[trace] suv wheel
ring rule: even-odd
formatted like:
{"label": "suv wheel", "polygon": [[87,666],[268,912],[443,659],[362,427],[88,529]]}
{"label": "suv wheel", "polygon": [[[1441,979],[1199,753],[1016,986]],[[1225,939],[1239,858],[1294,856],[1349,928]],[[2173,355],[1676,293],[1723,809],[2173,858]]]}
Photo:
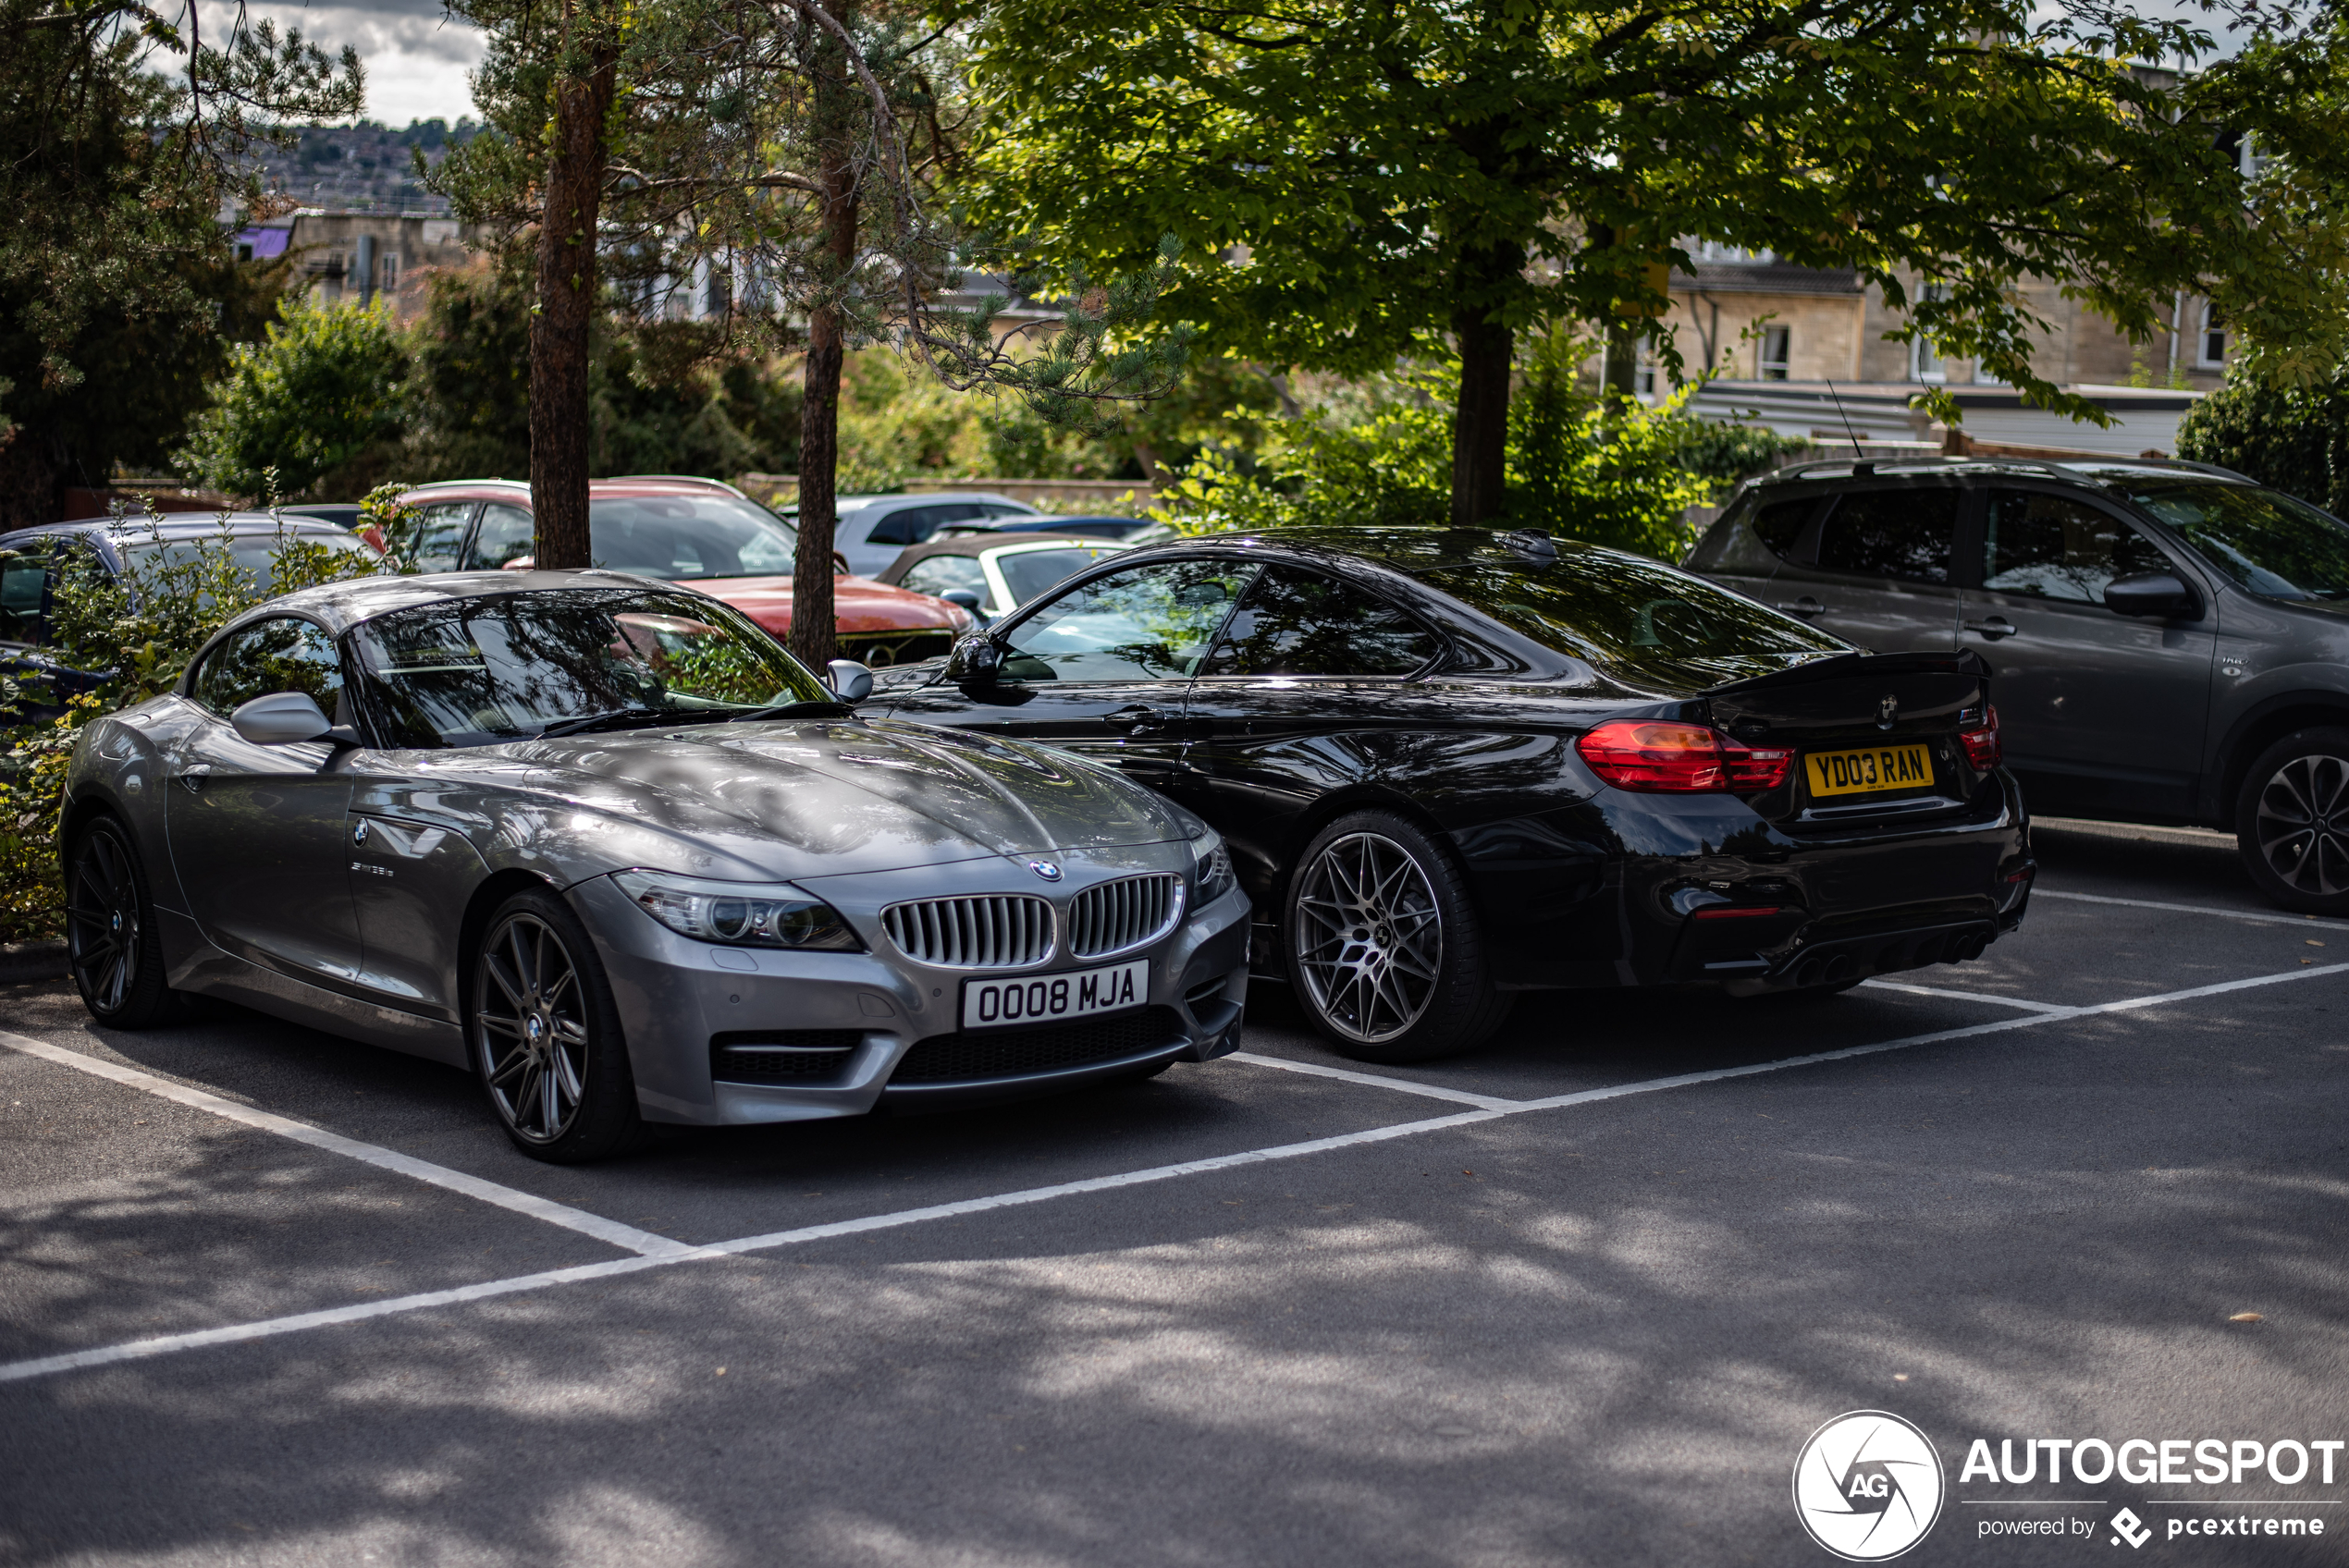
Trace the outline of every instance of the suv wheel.
{"label": "suv wheel", "polygon": [[2241,856],[2253,880],[2273,903],[2307,913],[2349,914],[2349,729],[2329,727],[2302,729],[2263,751],[2247,771],[2238,798],[2235,825]]}
{"label": "suv wheel", "polygon": [[1291,974],[1296,993],[1319,1028],[1343,1056],[1371,1062],[1398,1063],[1457,1054],[1480,1043],[1504,1020],[1513,998],[1493,987],[1474,911],[1462,876],[1441,849],[1408,819],[1387,812],[1360,812],[1332,822],[1309,845],[1289,882],[1286,920]]}

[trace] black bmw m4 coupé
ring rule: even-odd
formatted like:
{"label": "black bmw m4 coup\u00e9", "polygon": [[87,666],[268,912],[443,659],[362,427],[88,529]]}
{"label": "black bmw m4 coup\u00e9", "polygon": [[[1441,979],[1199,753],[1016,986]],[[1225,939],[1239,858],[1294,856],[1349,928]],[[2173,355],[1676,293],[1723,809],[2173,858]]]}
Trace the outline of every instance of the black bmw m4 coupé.
{"label": "black bmw m4 coup\u00e9", "polygon": [[2023,801],[2000,765],[1998,723],[1982,662],[1971,654],[1876,655],[1654,560],[1530,533],[1400,529],[1288,530],[1196,538],[1116,556],[958,645],[951,657],[885,672],[866,711],[1044,741],[1111,764],[1193,810],[1223,833],[1254,907],[1257,973],[1284,977],[1339,1051],[1370,1061],[1412,1060],[1467,1049],[1495,1028],[1519,991],[1713,983],[1737,993],[1841,990],[1873,974],[1969,959],[2021,920],[2034,872]]}

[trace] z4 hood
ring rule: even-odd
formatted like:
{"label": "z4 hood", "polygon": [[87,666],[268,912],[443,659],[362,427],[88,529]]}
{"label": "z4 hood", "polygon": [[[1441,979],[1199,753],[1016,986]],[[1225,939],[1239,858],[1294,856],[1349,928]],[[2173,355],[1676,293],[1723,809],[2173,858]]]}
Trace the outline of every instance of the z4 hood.
{"label": "z4 hood", "polygon": [[897,869],[990,856],[1013,858],[1097,851],[1187,839],[1200,829],[1188,813],[1106,769],[1047,748],[899,722],[808,719],[558,739],[510,748],[508,754],[529,762],[532,792],[553,791],[575,808],[606,814],[744,862],[760,875],[781,878]]}

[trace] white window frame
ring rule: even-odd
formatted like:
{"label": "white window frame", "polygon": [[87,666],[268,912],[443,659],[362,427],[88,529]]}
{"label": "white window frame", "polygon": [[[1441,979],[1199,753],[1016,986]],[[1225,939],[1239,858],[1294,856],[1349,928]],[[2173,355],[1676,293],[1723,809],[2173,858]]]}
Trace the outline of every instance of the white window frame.
{"label": "white window frame", "polygon": [[[2200,369],[2223,370],[2227,362],[2227,332],[2223,320],[2211,301],[2206,300],[2200,304],[2195,337],[2195,366]],[[2214,337],[2218,341],[2218,353],[2214,356],[2210,350]]]}
{"label": "white window frame", "polygon": [[[1767,381],[1785,381],[1790,379],[1791,344],[1791,325],[1777,325],[1765,326],[1757,349],[1757,379]],[[1777,350],[1777,358],[1771,355],[1774,343]]]}
{"label": "white window frame", "polygon": [[[1910,341],[1909,366],[1910,379],[1922,383],[1947,383],[1949,379],[1948,366],[1938,349],[1926,337],[1919,336]],[[1934,283],[1920,285],[1919,294],[1922,302],[1939,300],[1943,286]]]}

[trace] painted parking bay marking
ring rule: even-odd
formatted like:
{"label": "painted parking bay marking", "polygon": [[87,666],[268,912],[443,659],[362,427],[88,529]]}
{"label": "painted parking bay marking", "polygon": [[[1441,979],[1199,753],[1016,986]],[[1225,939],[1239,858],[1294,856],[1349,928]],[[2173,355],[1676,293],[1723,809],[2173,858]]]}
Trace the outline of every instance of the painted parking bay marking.
{"label": "painted parking bay marking", "polygon": [[[0,1365],[0,1384],[206,1347],[240,1342],[650,1269],[1024,1206],[1449,1130],[1518,1115],[1804,1067],[2100,1015],[2143,1010],[2253,988],[2349,973],[2349,963],[2336,963],[1946,1030],[1800,1057],[1573,1092],[1541,1099],[1505,1102],[1444,1116],[1235,1154],[690,1247],[655,1237],[672,1251],[573,1267],[397,1298],[140,1341]],[[103,1076],[112,1076],[114,1065],[84,1059]],[[42,1045],[35,1055],[77,1055]],[[22,1037],[0,1034],[0,1045],[18,1045]]]}
{"label": "painted parking bay marking", "polygon": [[383,1169],[592,1237],[606,1243],[649,1257],[671,1256],[688,1252],[686,1244],[534,1194],[253,1108],[132,1068],[0,1030],[0,1046],[324,1150]]}
{"label": "painted parking bay marking", "polygon": [[1148,960],[1138,960],[1094,969],[1005,979],[967,979],[963,982],[962,1027],[966,1030],[1086,1017],[1141,1007],[1149,998]]}

